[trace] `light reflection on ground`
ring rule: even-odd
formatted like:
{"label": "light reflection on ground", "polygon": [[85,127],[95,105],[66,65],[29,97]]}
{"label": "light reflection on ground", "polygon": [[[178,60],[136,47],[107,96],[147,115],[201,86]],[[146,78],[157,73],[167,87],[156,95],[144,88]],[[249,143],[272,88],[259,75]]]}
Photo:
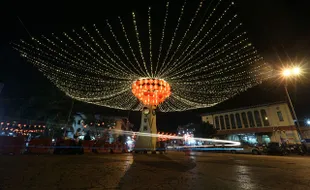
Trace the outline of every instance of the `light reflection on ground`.
{"label": "light reflection on ground", "polygon": [[88,189],[92,190],[107,189],[154,189],[158,190],[163,189],[192,189],[196,190],[213,189],[227,189],[236,190],[249,189],[253,190],[270,189],[308,189],[310,182],[310,166],[309,157],[298,157],[238,155],[219,153],[210,153],[192,152],[188,155],[183,152],[168,152],[168,154],[161,155],[143,154],[128,154],[78,155],[64,156],[46,155],[0,156],[0,190],[15,189],[36,189],[40,190],[59,189]]}

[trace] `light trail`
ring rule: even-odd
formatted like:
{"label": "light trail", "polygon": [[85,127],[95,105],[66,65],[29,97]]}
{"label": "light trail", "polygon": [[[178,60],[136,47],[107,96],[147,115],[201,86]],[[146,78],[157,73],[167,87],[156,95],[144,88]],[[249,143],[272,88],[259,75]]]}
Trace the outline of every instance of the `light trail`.
{"label": "light trail", "polygon": [[[147,133],[139,132],[128,131],[118,130],[113,130],[109,131],[113,134],[126,135],[137,135],[139,138],[139,136],[154,137],[165,138],[172,139],[185,140],[185,138],[181,136],[164,135],[158,134]],[[192,140],[208,142],[221,143],[225,143],[224,145],[225,147],[230,146],[240,146],[241,144],[240,142],[225,140],[214,139],[206,138],[189,138]],[[202,145],[198,147],[202,147],[204,145]]]}

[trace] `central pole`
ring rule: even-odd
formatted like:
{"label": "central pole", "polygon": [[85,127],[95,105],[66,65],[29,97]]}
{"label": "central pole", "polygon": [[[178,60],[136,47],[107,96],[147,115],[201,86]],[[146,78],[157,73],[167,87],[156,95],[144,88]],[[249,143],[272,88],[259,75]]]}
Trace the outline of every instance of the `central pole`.
{"label": "central pole", "polygon": [[156,150],[157,137],[152,135],[157,135],[156,118],[156,106],[154,106],[148,105],[143,107],[141,118],[141,123],[139,131],[139,132],[143,134],[138,134],[135,146],[135,152],[146,152],[151,151],[154,153]]}

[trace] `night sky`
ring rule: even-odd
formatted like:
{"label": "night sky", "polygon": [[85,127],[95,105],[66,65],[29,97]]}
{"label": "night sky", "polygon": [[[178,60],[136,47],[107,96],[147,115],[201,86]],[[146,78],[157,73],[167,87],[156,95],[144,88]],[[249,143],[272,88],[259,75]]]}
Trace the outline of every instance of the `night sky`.
{"label": "night sky", "polygon": [[[43,120],[42,116],[36,114],[36,110],[47,111],[52,107],[69,112],[72,100],[67,97],[54,86],[38,71],[30,64],[25,62],[11,47],[9,43],[22,39],[29,40],[29,34],[33,36],[67,31],[73,28],[91,24],[98,24],[106,19],[128,14],[133,11],[146,10],[148,6],[164,6],[166,2],[161,0],[145,1],[128,0],[124,1],[116,0],[112,1],[104,1],[100,4],[87,1],[80,3],[64,4],[60,1],[41,1],[41,5],[27,2],[2,4],[0,16],[1,21],[0,50],[0,80],[6,84],[0,95],[0,117],[7,116],[14,118],[32,119]],[[289,89],[299,118],[310,117],[309,63],[310,59],[310,14],[307,0],[237,0],[237,11],[247,30],[251,41],[265,60],[276,69],[293,62],[303,66],[305,73],[301,79],[290,84]],[[174,131],[178,125],[200,121],[199,114],[219,110],[236,108],[265,103],[285,100],[282,80],[270,80],[214,107],[178,113],[158,113],[157,121],[159,130],[164,131]],[[74,102],[73,112],[79,112],[100,113],[104,115],[112,115],[129,116],[131,121],[138,127],[141,114],[137,112],[121,111],[100,107],[79,102]]]}

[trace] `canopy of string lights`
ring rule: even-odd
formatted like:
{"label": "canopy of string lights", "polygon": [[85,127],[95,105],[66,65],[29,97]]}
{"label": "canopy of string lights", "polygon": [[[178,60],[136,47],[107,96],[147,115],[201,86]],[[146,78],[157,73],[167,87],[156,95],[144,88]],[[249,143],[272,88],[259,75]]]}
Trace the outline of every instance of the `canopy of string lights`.
{"label": "canopy of string lights", "polygon": [[158,109],[163,112],[180,111],[213,106],[236,95],[254,86],[271,77],[272,71],[269,66],[258,53],[254,46],[250,43],[241,21],[237,14],[234,2],[220,0],[216,1],[194,0],[188,1],[168,1],[165,6],[158,6],[150,7],[144,12],[136,12],[107,20],[100,25],[87,26],[67,32],[36,37],[28,41],[24,40],[13,45],[27,61],[33,64],[55,85],[69,96],[77,100],[108,107],[127,110],[141,110],[144,104],[153,104],[158,105]]}

